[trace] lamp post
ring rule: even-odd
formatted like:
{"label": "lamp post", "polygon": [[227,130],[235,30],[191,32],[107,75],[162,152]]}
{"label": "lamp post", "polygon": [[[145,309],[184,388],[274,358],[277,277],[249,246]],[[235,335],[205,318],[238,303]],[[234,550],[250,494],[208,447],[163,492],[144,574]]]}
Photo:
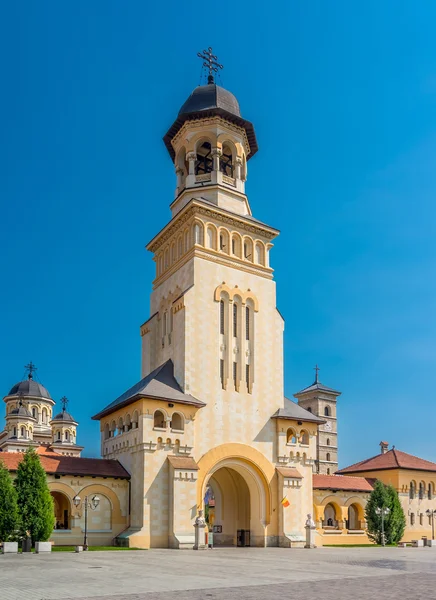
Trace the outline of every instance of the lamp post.
{"label": "lamp post", "polygon": [[432,510],[433,509],[428,509],[427,508],[426,513],[431,519],[432,527],[432,540],[434,540],[435,539],[434,534],[434,518],[436,514],[436,509]]}
{"label": "lamp post", "polygon": [[88,551],[88,530],[87,532],[88,524],[88,508],[95,510],[98,506],[100,502],[100,498],[96,495],[90,499],[86,495],[83,501],[78,494],[73,499],[73,503],[77,509],[81,504],[84,508],[85,512],[85,523],[84,540],[83,547],[84,551]]}
{"label": "lamp post", "polygon": [[381,515],[381,538],[382,546],[385,546],[384,522],[384,517],[388,515],[390,511],[390,509],[386,507],[376,507],[375,511],[377,515]]}

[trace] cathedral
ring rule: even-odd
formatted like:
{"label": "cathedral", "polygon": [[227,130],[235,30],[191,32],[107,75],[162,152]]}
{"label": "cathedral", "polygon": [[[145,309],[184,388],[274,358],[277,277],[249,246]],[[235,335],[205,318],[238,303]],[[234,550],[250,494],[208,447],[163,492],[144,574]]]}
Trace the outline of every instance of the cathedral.
{"label": "cathedral", "polygon": [[[338,475],[337,402],[340,392],[321,384],[317,370],[314,382],[294,395],[296,401],[284,397],[283,346],[284,321],[276,305],[276,284],[273,277],[273,242],[280,231],[254,217],[245,188],[249,161],[259,149],[253,124],[242,115],[236,96],[215,83],[216,58],[209,51],[204,57],[209,70],[208,84],[197,87],[182,106],[163,139],[175,169],[175,192],[168,221],[146,246],[156,264],[150,314],[140,328],[142,343],[142,378],[92,417],[100,423],[102,459],[82,459],[76,438],[77,424],[63,399],[62,410],[53,416],[54,403],[47,390],[33,379],[31,368],[27,379],[14,386],[6,397],[6,428],[0,435],[0,457],[13,472],[20,452],[35,446],[45,462],[56,459],[57,470],[47,471],[54,492],[64,496],[60,517],[65,525],[56,543],[77,543],[81,533],[80,514],[75,514],[72,500],[76,491],[88,486],[109,500],[96,528],[95,539],[131,547],[192,548],[194,543],[194,522],[200,510],[204,510],[215,545],[303,547],[307,514],[313,515],[317,529],[317,545],[337,543],[366,543],[364,508],[371,491],[374,472],[369,468],[345,469]],[[427,498],[430,502],[436,465],[423,460]],[[410,463],[406,463],[407,477],[398,484],[410,512]],[[388,448],[383,446],[381,467],[375,477],[394,468],[385,465]],[[95,462],[87,471],[86,461]]]}

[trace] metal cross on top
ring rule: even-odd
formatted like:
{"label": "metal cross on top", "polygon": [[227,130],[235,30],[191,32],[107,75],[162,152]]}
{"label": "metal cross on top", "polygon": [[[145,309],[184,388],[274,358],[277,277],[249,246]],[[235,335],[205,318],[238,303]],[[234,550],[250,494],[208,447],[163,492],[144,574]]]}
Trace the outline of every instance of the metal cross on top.
{"label": "metal cross on top", "polygon": [[318,383],[319,382],[318,378],[318,374],[320,369],[316,363],[316,365],[314,369],[316,373],[316,376],[315,383]]}
{"label": "metal cross on top", "polygon": [[203,66],[209,70],[208,80],[208,84],[214,84],[214,73],[218,72],[218,69],[223,69],[223,65],[219,64],[217,61],[217,56],[212,54],[212,47],[210,47],[201,53],[197,53],[197,56],[203,60]]}
{"label": "metal cross on top", "polygon": [[33,379],[33,374],[37,369],[35,365],[30,360],[29,364],[25,365],[25,367],[24,368],[28,370],[28,378],[29,380]]}
{"label": "metal cross on top", "polygon": [[63,411],[63,412],[67,412],[66,411],[68,403],[68,400],[66,396],[62,397],[60,401],[62,405]]}

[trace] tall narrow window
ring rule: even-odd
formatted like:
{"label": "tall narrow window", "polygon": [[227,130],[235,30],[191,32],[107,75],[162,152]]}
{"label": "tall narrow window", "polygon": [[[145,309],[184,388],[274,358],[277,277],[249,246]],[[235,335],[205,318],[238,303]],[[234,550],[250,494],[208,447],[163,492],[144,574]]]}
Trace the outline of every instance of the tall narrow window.
{"label": "tall narrow window", "polygon": [[173,313],[171,309],[170,310],[169,327],[169,331],[172,332],[173,330]]}
{"label": "tall narrow window", "polygon": [[236,389],[237,385],[237,363],[235,362],[233,362],[233,377],[235,389]]}
{"label": "tall narrow window", "polygon": [[250,308],[248,307],[246,307],[246,340],[250,340]]}
{"label": "tall narrow window", "polygon": [[236,337],[237,337],[237,316],[238,308],[236,304],[233,304],[233,336]]}
{"label": "tall narrow window", "polygon": [[329,461],[331,460],[330,453],[327,453],[326,456],[326,460]]}
{"label": "tall narrow window", "polygon": [[220,378],[223,389],[224,389],[224,361],[222,358],[220,361]]}
{"label": "tall narrow window", "polygon": [[220,246],[220,250],[223,250],[225,248],[224,239],[223,235],[221,233],[219,237]]}
{"label": "tall narrow window", "polygon": [[222,299],[220,302],[220,334],[224,334],[224,302]]}
{"label": "tall narrow window", "polygon": [[234,239],[232,239],[232,254],[236,255],[236,240]]}
{"label": "tall narrow window", "polygon": [[163,336],[166,336],[167,332],[167,313],[165,310],[163,317]]}
{"label": "tall narrow window", "polygon": [[250,365],[248,364],[246,364],[246,378],[247,390],[250,391]]}

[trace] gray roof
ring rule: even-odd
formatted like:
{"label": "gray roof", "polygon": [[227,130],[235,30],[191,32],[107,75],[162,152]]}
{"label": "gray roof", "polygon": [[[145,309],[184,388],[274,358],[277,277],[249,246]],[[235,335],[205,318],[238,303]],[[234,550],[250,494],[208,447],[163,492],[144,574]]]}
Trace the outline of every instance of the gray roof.
{"label": "gray roof", "polygon": [[7,396],[21,395],[19,396],[31,396],[52,399],[47,389],[39,383],[31,379],[27,379],[16,384],[12,387]]}
{"label": "gray roof", "polygon": [[284,407],[277,410],[271,418],[280,418],[311,422],[321,424],[327,422],[323,419],[318,417],[309,411],[308,411],[293,401],[285,397],[284,399],[285,403]]}
{"label": "gray roof", "polygon": [[294,394],[294,397],[297,397],[306,393],[308,393],[314,391],[322,391],[327,392],[334,395],[338,396],[342,393],[332,388],[327,387],[317,380],[313,383],[313,384]]}
{"label": "gray roof", "polygon": [[8,414],[16,416],[22,416],[26,418],[29,418],[34,419],[34,418],[30,412],[26,407],[21,404],[13,410]]}
{"label": "gray roof", "polygon": [[210,84],[197,87],[182,106],[175,121],[164,137],[164,142],[173,161],[175,156],[171,141],[186,121],[198,118],[205,118],[211,116],[220,116],[246,130],[250,151],[247,160],[251,158],[258,150],[258,146],[253,126],[251,122],[247,121],[241,117],[238,101],[232,93],[225,89],[215,84]]}
{"label": "gray roof", "polygon": [[74,423],[76,422],[74,418],[71,415],[71,414],[64,410],[63,411],[59,413],[54,417],[53,417],[52,421],[62,421]]}
{"label": "gray roof", "polygon": [[215,84],[201,86],[196,87],[179,111],[179,115],[213,109],[214,108],[221,108],[234,115],[241,117],[239,104],[235,96],[227,90]]}
{"label": "gray roof", "polygon": [[174,376],[174,366],[172,360],[170,359],[160,366],[124,393],[100,412],[91,418],[97,420],[108,414],[141,398],[153,398],[201,407],[205,406],[205,403],[183,392]]}

